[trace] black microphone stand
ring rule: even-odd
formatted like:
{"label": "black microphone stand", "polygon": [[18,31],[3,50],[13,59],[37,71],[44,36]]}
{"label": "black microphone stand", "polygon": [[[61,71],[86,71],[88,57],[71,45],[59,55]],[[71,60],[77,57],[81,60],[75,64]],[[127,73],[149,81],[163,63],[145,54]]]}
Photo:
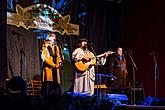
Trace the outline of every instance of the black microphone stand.
{"label": "black microphone stand", "polygon": [[135,98],[136,100],[135,93],[135,85],[136,77],[135,79],[136,74],[135,76],[135,70],[137,70],[137,68],[132,56],[132,51],[128,52],[128,54],[130,58],[132,63],[133,73],[133,102],[135,106]]}
{"label": "black microphone stand", "polygon": [[[25,55],[25,53],[22,47],[21,46],[20,54],[20,58],[21,56],[20,61],[20,67],[21,65],[20,73],[22,79],[23,77],[22,70],[23,60],[23,56],[26,58]],[[25,65],[26,63],[26,59],[25,60]]]}
{"label": "black microphone stand", "polygon": [[154,95],[156,99],[157,95],[157,79],[159,79],[159,71],[156,59],[155,55],[155,51],[153,51],[152,54],[154,61]]}
{"label": "black microphone stand", "polygon": [[26,63],[26,59],[24,50],[21,44],[20,38],[21,34],[13,31],[13,35],[17,35],[18,39],[18,42],[21,49],[20,50],[20,74],[21,78],[23,78],[22,69],[23,71],[22,67],[23,63],[23,55],[25,58],[25,65]]}
{"label": "black microphone stand", "polygon": [[[99,92],[99,85],[97,84],[101,84],[101,78],[100,80],[101,76],[99,78],[99,75],[96,75],[96,79],[97,87],[97,93],[96,91],[97,96],[101,97],[99,96],[101,96],[101,92]],[[93,47],[93,43],[91,46],[90,44],[88,45],[96,58],[96,62],[97,64],[97,57],[95,56],[97,56],[95,51]],[[96,65],[96,74],[98,71],[98,66]]]}

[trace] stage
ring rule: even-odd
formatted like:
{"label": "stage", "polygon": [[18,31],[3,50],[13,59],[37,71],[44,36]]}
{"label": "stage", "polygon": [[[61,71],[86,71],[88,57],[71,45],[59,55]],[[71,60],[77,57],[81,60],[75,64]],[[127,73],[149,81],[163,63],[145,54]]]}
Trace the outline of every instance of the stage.
{"label": "stage", "polygon": [[165,106],[152,106],[138,105],[119,105],[121,106],[116,106],[115,109],[119,110],[117,109],[124,110],[139,110],[150,109],[154,110],[152,109],[157,110],[164,110],[165,108]]}
{"label": "stage", "polygon": [[109,95],[99,96],[96,95],[92,96],[87,96],[86,94],[70,93],[66,93],[62,95],[54,94],[53,94],[49,96],[32,96],[22,95],[16,94],[4,95],[0,97],[0,105],[1,109],[6,110],[21,110],[25,109],[30,110],[132,110],[136,109],[140,110],[147,109],[157,109],[155,110],[161,109],[165,109],[165,102],[160,103],[157,105],[133,105],[127,104],[127,100],[124,99],[119,97],[119,98],[110,97]]}

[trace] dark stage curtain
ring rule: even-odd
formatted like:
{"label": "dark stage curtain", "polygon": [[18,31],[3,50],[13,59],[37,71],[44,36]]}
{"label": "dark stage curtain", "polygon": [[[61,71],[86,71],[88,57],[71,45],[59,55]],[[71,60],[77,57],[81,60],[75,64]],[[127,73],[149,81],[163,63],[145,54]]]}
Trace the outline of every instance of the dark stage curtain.
{"label": "dark stage curtain", "polygon": [[[73,51],[76,47],[77,40],[81,37],[84,37],[88,39],[89,41],[90,42],[94,44],[92,47],[97,56],[98,55],[110,50],[114,52],[114,48],[118,46],[123,46],[122,29],[122,6],[121,2],[112,1],[102,0],[89,0],[87,1],[81,0],[78,2],[74,4],[78,4],[72,7],[74,11],[71,12],[72,17],[71,18],[72,21],[78,23],[80,27],[80,36],[76,37],[72,36],[70,43],[71,51]],[[98,73],[108,73],[108,65],[106,65],[102,67],[98,67]],[[87,14],[81,16],[81,15],[83,12],[87,12]]]}
{"label": "dark stage curtain", "polygon": [[[80,28],[80,36],[69,35],[71,36],[64,35],[70,50],[70,54],[76,48],[77,40],[83,36],[87,39],[94,44],[93,49],[97,55],[109,50],[113,51],[115,47],[120,46],[124,48],[124,50],[131,50],[133,53],[133,58],[136,64],[138,69],[136,72],[136,81],[143,83],[146,95],[146,96],[150,95],[154,95],[154,64],[153,55],[148,54],[155,50],[155,53],[159,69],[159,78],[157,81],[157,96],[165,96],[164,83],[165,85],[164,74],[164,30],[164,12],[163,1],[159,2],[155,2],[154,0],[98,0],[68,0],[68,4],[64,12],[63,16],[68,14],[71,15],[71,23],[79,24]],[[131,81],[133,77],[132,67],[132,63],[128,55],[127,58],[127,65],[129,76],[129,81]],[[97,73],[108,74],[109,72],[109,66],[110,65],[106,64],[101,67],[99,65]],[[30,2],[24,2],[19,1],[20,5],[22,3],[23,6],[27,6],[27,4],[33,4]],[[19,58],[17,62],[21,62]],[[15,73],[19,74],[19,70]],[[39,65],[38,62],[34,65]],[[34,68],[36,69],[40,67]]]}
{"label": "dark stage curtain", "polygon": [[[96,0],[90,0],[89,4],[90,6],[89,10],[88,23],[88,38],[92,43],[93,41],[94,45],[93,47],[97,55],[105,52],[106,51],[110,51],[108,50],[114,51],[114,48],[118,46],[122,46],[123,41],[121,40],[123,39],[121,33],[122,35],[122,27],[121,29],[122,21],[122,4],[119,2],[114,1],[110,1],[102,0],[104,1]],[[106,65],[102,67],[98,67],[98,69],[97,73],[101,73],[105,74],[109,73],[109,69],[108,65]],[[108,60],[107,61],[108,63]]]}
{"label": "dark stage curtain", "polygon": [[[142,82],[144,86],[146,96],[155,96],[155,92],[156,93],[156,97],[165,97],[165,86],[164,88],[165,80],[165,71],[164,67],[165,57],[164,35],[165,37],[164,29],[165,23],[164,18],[165,20],[164,5],[165,1],[145,0],[124,0],[124,15],[123,20],[124,18],[124,25],[123,23],[124,28],[123,30],[124,42],[125,46],[133,51],[133,57],[137,66],[138,70],[136,72],[136,81]],[[130,77],[132,77],[132,66],[130,61],[130,66],[128,66],[130,71]],[[155,61],[156,59],[157,65],[159,70],[155,69]],[[155,56],[155,60],[154,60],[154,56]],[[156,76],[155,78],[155,74],[156,72]],[[155,89],[155,85],[156,83],[156,87]]]}

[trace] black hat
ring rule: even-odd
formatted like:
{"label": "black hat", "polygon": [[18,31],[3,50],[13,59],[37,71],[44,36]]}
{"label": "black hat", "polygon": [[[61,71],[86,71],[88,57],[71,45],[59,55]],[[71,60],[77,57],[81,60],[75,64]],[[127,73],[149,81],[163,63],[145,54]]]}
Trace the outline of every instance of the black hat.
{"label": "black hat", "polygon": [[84,38],[80,38],[78,41],[78,43],[80,43],[84,41],[88,42],[88,40]]}

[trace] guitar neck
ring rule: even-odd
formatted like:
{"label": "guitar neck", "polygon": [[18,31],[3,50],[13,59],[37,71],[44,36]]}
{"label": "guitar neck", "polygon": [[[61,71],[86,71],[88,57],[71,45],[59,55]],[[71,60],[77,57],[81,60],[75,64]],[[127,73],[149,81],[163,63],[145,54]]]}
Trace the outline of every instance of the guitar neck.
{"label": "guitar neck", "polygon": [[[106,52],[97,56],[98,57],[104,57],[105,55],[105,57],[114,53],[115,52],[109,51]],[[107,55],[106,56],[106,54],[107,54]]]}

